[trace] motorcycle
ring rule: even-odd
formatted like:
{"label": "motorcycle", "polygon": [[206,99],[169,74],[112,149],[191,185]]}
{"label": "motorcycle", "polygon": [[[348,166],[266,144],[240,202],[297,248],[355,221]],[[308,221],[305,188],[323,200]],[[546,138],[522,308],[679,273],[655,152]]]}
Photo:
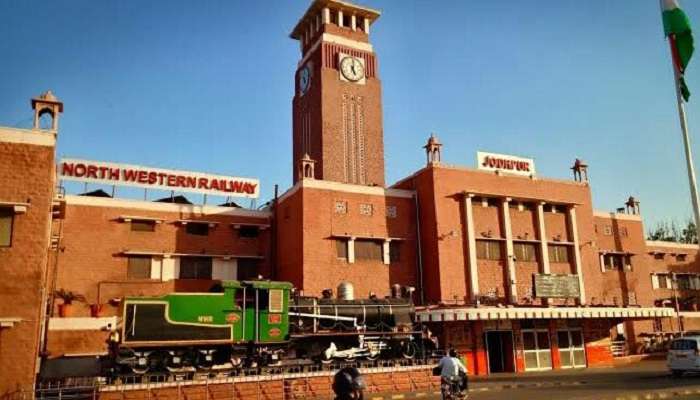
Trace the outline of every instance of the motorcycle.
{"label": "motorcycle", "polygon": [[468,394],[462,390],[462,377],[453,377],[449,378],[441,378],[441,400],[453,400],[462,399],[466,400],[468,398]]}

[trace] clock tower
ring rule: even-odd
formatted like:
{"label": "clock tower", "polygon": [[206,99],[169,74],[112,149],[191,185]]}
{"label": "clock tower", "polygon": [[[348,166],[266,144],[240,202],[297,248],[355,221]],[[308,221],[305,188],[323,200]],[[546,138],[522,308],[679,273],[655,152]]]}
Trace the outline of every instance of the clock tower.
{"label": "clock tower", "polygon": [[[293,100],[293,152],[294,172],[298,170],[300,163],[309,158],[315,162],[312,178],[361,185],[384,186],[384,167],[381,88],[373,46],[369,42],[370,26],[380,15],[379,11],[338,0],[315,0],[294,28],[290,36],[300,42],[301,56],[295,75],[295,92]],[[306,175],[294,173],[295,183]]]}

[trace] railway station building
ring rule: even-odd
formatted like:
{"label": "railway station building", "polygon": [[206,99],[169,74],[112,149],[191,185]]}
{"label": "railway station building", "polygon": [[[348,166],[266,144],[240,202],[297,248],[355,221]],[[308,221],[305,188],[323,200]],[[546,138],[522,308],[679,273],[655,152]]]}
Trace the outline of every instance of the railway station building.
{"label": "railway station building", "polygon": [[[205,291],[220,280],[257,278],[290,281],[303,295],[317,295],[346,281],[353,285],[355,297],[390,296],[392,285],[415,288],[416,319],[443,347],[454,346],[466,360],[471,375],[611,365],[615,354],[643,352],[646,338],[700,327],[697,296],[700,286],[697,245],[647,241],[639,201],[620,192],[621,208],[611,212],[594,209],[585,161],[573,160],[571,180],[542,177],[531,158],[478,151],[476,166],[453,165],[449,161],[450,145],[422,132],[412,134],[426,136],[426,162],[411,175],[392,184],[385,183],[380,69],[370,33],[381,12],[339,0],[315,0],[291,31],[291,37],[301,45],[297,69],[289,72],[296,85],[292,100],[292,186],[260,207],[248,208],[240,206],[260,193],[260,182],[255,179],[79,159],[56,159],[56,143],[70,133],[59,130],[64,104],[49,91],[31,100],[35,118],[33,129],[0,128],[0,274],[0,394],[34,383],[43,360],[67,357],[93,357],[106,354],[109,330],[119,325],[119,300],[125,296]],[[122,185],[144,189],[143,200],[118,196]],[[85,191],[65,191],[69,181],[83,182]],[[69,291],[80,296],[71,306]],[[167,193],[158,199],[152,193]]]}

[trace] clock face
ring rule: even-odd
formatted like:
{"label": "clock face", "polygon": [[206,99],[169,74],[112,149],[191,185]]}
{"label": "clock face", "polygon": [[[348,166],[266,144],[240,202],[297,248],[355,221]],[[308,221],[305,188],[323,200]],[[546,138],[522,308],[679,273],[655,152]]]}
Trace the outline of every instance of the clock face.
{"label": "clock face", "polygon": [[299,75],[299,85],[300,91],[302,95],[306,93],[310,86],[311,75],[309,66],[307,65],[300,70]]}
{"label": "clock face", "polygon": [[352,82],[356,82],[362,79],[365,75],[364,66],[360,59],[353,57],[348,56],[342,59],[340,63],[340,69],[342,74],[347,80]]}

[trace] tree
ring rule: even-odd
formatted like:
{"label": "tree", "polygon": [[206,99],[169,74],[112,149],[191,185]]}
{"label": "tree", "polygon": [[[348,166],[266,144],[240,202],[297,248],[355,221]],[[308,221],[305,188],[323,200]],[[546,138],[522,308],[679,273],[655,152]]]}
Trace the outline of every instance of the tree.
{"label": "tree", "polygon": [[658,222],[655,227],[647,232],[647,239],[655,241],[664,241],[686,243],[694,244],[698,242],[694,220],[688,218],[683,227],[679,227],[675,220]]}

